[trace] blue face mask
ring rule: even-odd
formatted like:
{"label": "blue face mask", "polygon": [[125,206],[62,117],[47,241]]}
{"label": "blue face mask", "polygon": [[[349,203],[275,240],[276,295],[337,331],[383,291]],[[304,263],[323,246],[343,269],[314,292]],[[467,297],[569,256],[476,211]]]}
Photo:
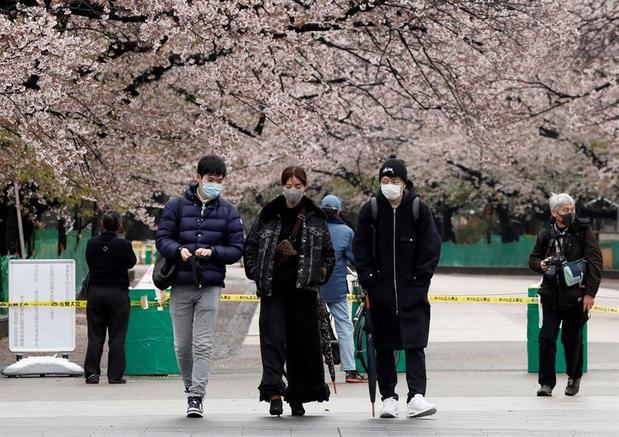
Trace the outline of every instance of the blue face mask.
{"label": "blue face mask", "polygon": [[202,188],[203,192],[208,199],[211,200],[216,198],[220,195],[223,190],[223,185],[218,183],[217,183],[206,182],[202,184]]}

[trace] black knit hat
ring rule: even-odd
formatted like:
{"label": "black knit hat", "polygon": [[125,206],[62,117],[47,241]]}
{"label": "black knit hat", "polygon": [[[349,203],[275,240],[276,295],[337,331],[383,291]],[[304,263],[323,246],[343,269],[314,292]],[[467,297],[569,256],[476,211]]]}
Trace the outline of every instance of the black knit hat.
{"label": "black knit hat", "polygon": [[392,177],[397,177],[401,178],[405,183],[408,179],[406,165],[403,160],[392,158],[386,160],[382,165],[379,171],[379,181],[383,176]]}

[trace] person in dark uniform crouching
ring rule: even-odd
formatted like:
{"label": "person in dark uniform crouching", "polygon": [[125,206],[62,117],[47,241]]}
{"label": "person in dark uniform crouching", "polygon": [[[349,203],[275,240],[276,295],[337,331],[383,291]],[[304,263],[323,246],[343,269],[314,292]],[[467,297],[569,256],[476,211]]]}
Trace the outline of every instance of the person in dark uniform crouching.
{"label": "person in dark uniform crouching", "polygon": [[123,377],[125,369],[125,340],[129,318],[130,304],[128,292],[129,284],[128,270],[136,264],[136,257],[129,241],[118,237],[117,233],[121,226],[121,216],[116,212],[110,211],[104,214],[102,221],[103,232],[87,241],[86,258],[89,270],[87,306],[88,346],[84,365],[86,384],[98,384],[101,372],[100,363],[107,330],[109,334],[108,377],[109,384],[124,384],[127,380]]}

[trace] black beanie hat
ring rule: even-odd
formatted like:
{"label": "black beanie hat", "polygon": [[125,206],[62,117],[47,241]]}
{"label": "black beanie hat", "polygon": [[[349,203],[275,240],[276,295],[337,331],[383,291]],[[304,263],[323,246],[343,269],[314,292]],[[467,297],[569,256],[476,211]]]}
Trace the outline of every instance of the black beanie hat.
{"label": "black beanie hat", "polygon": [[387,159],[382,165],[379,171],[379,181],[383,176],[392,177],[397,177],[401,178],[405,183],[408,179],[406,165],[403,160],[393,158],[391,159]]}

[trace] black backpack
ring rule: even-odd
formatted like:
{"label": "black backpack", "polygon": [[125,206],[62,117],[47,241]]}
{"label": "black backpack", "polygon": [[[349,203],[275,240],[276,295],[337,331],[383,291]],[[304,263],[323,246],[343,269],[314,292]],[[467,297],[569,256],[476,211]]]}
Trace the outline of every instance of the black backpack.
{"label": "black backpack", "polygon": [[[160,255],[153,270],[152,279],[154,284],[158,289],[165,290],[173,285],[176,275],[176,260],[169,260],[164,256]],[[177,202],[176,215],[176,224],[177,231],[180,236],[180,224],[182,217],[184,200],[182,197],[178,197],[179,201]]]}

